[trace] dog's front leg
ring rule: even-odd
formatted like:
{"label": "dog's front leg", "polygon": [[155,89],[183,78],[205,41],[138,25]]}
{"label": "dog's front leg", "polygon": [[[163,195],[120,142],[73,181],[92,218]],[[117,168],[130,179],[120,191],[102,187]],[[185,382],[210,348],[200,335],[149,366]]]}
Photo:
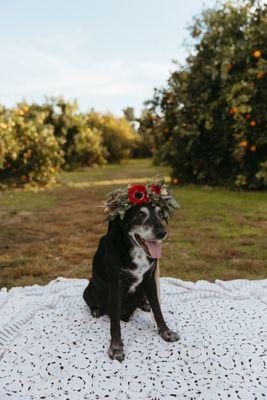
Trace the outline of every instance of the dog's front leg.
{"label": "dog's front leg", "polygon": [[121,313],[122,291],[122,287],[119,281],[113,281],[109,286],[109,307],[110,325],[110,329],[111,337],[110,346],[108,352],[109,357],[114,360],[123,361],[124,357],[123,346],[121,338],[121,334],[120,319]]}
{"label": "dog's front leg", "polygon": [[154,273],[146,277],[144,284],[144,288],[155,318],[159,334],[165,341],[172,342],[179,340],[178,334],[170,330],[166,324],[162,314],[161,308],[159,302],[156,283],[155,280]]}

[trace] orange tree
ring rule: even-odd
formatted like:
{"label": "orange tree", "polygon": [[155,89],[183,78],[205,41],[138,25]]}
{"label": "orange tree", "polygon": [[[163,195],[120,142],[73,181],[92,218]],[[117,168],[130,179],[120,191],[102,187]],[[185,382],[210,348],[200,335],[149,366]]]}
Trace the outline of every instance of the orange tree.
{"label": "orange tree", "polygon": [[45,121],[46,124],[53,127],[55,137],[59,143],[64,155],[63,169],[72,169],[78,166],[89,166],[95,164],[101,164],[105,163],[106,152],[102,145],[102,140],[100,131],[89,129],[85,115],[78,111],[78,105],[76,101],[72,102],[65,101],[62,97],[57,98],[49,98],[43,105],[33,104],[31,105],[28,115],[29,120],[39,113],[45,112],[46,116]]}
{"label": "orange tree", "polygon": [[63,152],[57,140],[54,135],[54,131],[52,126],[45,123],[47,113],[43,111],[29,117],[30,107],[25,103],[21,103],[16,108],[8,109],[1,107],[0,110],[0,182],[16,185],[18,183],[22,185],[31,184],[45,185],[55,181],[55,177],[63,161]]}
{"label": "orange tree", "polygon": [[[148,111],[158,120],[154,138],[157,144],[156,159],[171,165],[175,181],[235,186],[253,189],[267,185],[267,134],[266,127],[267,105],[267,6],[251,1],[245,1],[236,5],[228,3],[204,11],[191,28],[193,50],[187,59],[186,66],[177,68],[171,75],[166,89],[156,92],[154,98],[148,105]],[[147,118],[140,126],[144,126]]]}
{"label": "orange tree", "polygon": [[36,185],[40,186],[55,182],[58,171],[62,168],[71,169],[82,166],[99,165],[109,162],[119,161],[130,156],[138,144],[139,137],[129,122],[124,118],[117,118],[110,114],[100,114],[93,111],[86,113],[81,113],[76,102],[68,102],[61,98],[51,98],[42,104],[35,104],[20,103],[15,107],[9,109],[0,105],[0,188],[9,185]]}
{"label": "orange tree", "polygon": [[106,157],[108,162],[120,162],[123,158],[127,158],[131,156],[134,150],[138,144],[138,139],[139,139],[137,134],[131,125],[126,119],[125,117],[117,118],[111,113],[101,114],[92,110],[86,115],[86,119],[88,127],[93,131],[99,132],[101,136],[103,145],[105,149],[106,153]]}
{"label": "orange tree", "polygon": [[144,109],[141,114],[140,118],[135,119],[139,124],[138,132],[139,134],[139,142],[138,147],[136,152],[138,157],[149,157],[154,156],[154,161],[156,161],[157,149],[161,143],[161,137],[162,119],[158,117],[152,109]]}

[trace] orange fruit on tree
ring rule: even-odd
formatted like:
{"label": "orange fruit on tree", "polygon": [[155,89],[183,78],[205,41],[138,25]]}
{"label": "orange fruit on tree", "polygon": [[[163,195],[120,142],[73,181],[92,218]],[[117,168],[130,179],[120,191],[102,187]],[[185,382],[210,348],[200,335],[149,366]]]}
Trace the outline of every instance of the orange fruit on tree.
{"label": "orange fruit on tree", "polygon": [[179,179],[177,178],[173,178],[172,182],[174,183],[172,184],[178,184],[179,183]]}
{"label": "orange fruit on tree", "polygon": [[234,114],[238,111],[237,107],[232,107],[230,110],[230,114]]}
{"label": "orange fruit on tree", "polygon": [[264,72],[261,71],[256,74],[257,79],[261,79],[264,75]]}
{"label": "orange fruit on tree", "polygon": [[249,143],[245,140],[244,140],[240,142],[240,146],[244,148],[246,148],[248,144]]}
{"label": "orange fruit on tree", "polygon": [[256,126],[257,122],[256,124],[256,121],[251,121],[250,124],[250,126]]}
{"label": "orange fruit on tree", "polygon": [[260,58],[261,56],[261,51],[259,50],[255,50],[253,54],[254,58]]}
{"label": "orange fruit on tree", "polygon": [[256,147],[257,146],[254,145],[250,146],[250,150],[251,152],[255,152],[256,151]]}

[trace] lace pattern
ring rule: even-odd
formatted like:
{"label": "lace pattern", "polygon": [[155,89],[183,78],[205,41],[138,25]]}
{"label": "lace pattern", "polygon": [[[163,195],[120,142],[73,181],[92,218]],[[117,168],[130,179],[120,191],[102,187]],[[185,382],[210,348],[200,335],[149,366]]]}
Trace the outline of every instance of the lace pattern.
{"label": "lace pattern", "polygon": [[88,281],[59,278],[45,286],[33,286],[0,291],[0,399],[63,399],[78,400],[111,399],[115,400],[162,399],[210,400],[223,399],[258,400],[267,398],[267,280],[256,281],[238,280],[226,282],[220,281],[213,283],[202,281],[195,283],[169,278],[161,278],[161,302],[166,321],[171,329],[180,333],[181,341],[167,344],[159,337],[148,313],[137,311],[129,323],[121,322],[126,359],[123,363],[110,360],[107,355],[109,336],[109,321],[106,316],[96,319],[92,318],[88,308],[82,298],[82,293]]}

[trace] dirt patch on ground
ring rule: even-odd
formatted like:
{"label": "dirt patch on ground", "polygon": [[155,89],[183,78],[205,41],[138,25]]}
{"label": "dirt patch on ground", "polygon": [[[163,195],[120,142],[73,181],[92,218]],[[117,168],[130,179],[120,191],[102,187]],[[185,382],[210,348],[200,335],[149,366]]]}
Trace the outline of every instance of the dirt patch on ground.
{"label": "dirt patch on ground", "polygon": [[58,275],[83,277],[90,273],[91,260],[100,236],[105,231],[105,218],[99,207],[101,195],[96,196],[95,192],[88,188],[84,189],[62,189],[57,203],[51,208],[42,211],[30,212],[20,212],[14,215],[4,217],[1,224],[0,243],[0,252],[1,286],[19,285],[24,284],[34,276],[41,276],[42,283],[46,282]]}

